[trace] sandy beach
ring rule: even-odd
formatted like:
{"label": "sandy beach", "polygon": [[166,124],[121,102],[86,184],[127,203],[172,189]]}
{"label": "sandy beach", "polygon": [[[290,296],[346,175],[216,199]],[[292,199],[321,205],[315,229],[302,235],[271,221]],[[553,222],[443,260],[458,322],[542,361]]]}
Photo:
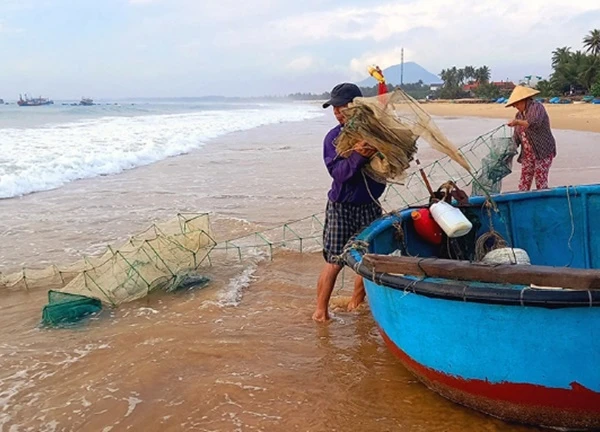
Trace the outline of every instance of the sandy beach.
{"label": "sandy beach", "polygon": [[[141,0],[95,1],[0,0],[0,219],[0,432],[549,432],[555,418],[600,423],[600,321],[593,270],[600,262],[593,215],[600,206],[600,111],[600,10],[597,1],[561,2],[345,2]],[[549,188],[543,192],[519,193],[532,169],[527,136],[515,136],[517,109],[493,102],[491,95],[510,97],[512,104],[543,94],[557,153],[535,165],[533,187]],[[370,268],[368,258],[357,265],[352,249],[399,257],[416,268]],[[529,258],[531,266],[482,268],[490,249],[503,258]],[[341,195],[356,203],[363,220],[355,220],[349,207],[330,205],[342,180]],[[460,269],[474,269],[499,279],[489,285],[459,277]],[[326,265],[329,232],[340,251],[340,269]],[[338,269],[327,310],[322,294]],[[452,192],[459,206],[435,202]],[[538,145],[555,148],[546,130]],[[352,295],[363,276],[366,296]],[[398,289],[378,291],[370,282]],[[331,223],[334,211],[344,224]],[[532,148],[539,159],[547,149]],[[372,221],[370,206],[382,217]]]}
{"label": "sandy beach", "polygon": [[[0,386],[5,409],[0,415],[0,427],[37,430],[129,430],[168,431],[190,430],[347,431],[446,431],[483,430],[532,432],[540,429],[508,424],[454,404],[429,391],[402,367],[385,346],[366,304],[356,314],[335,309],[333,322],[326,326],[317,325],[310,319],[314,306],[316,281],[323,262],[320,252],[279,252],[272,261],[261,255],[245,262],[216,262],[206,272],[214,281],[202,290],[175,294],[155,293],[148,298],[103,312],[86,325],[72,329],[50,330],[37,327],[48,295],[44,289],[3,293],[0,304],[2,332]],[[75,181],[57,189],[0,201],[1,262],[3,271],[72,261],[82,254],[98,252],[107,243],[118,243],[157,220],[169,219],[178,211],[210,211],[219,239],[260,230],[323,211],[330,181],[321,157],[323,135],[336,123],[329,110],[321,117],[306,121],[274,124],[221,136],[196,151],[114,175]],[[551,186],[600,182],[600,171],[594,163],[600,137],[587,125],[596,107],[560,106],[551,114],[560,153],[550,173]],[[459,146],[499,126],[511,113],[501,107],[426,104],[441,129]],[[334,292],[333,306],[345,304],[351,291],[351,271],[346,269]],[[517,164],[503,184],[504,190],[515,190],[520,168]],[[569,125],[569,130],[559,130],[560,120]],[[440,156],[428,150],[429,161]]]}
{"label": "sandy beach", "polygon": [[[600,106],[589,104],[579,103],[560,105],[544,104],[550,118],[552,128],[593,132],[600,132]],[[514,108],[507,108],[502,104],[478,104],[454,103],[450,101],[442,102],[431,102],[423,104],[423,108],[432,115],[441,116],[472,117],[476,117],[506,119],[513,119],[516,111]]]}

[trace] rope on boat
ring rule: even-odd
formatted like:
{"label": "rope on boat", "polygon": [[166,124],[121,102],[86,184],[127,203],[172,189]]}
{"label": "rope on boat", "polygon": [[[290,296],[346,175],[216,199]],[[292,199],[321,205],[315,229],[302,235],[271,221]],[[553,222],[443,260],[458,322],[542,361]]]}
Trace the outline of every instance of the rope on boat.
{"label": "rope on boat", "polygon": [[528,286],[523,286],[525,287],[520,290],[520,303],[522,307],[525,305],[524,302],[524,292],[527,290],[532,288]]}
{"label": "rope on boat", "polygon": [[[506,248],[508,245],[507,241],[502,237],[500,233],[495,230],[493,223],[493,218],[491,212],[491,203],[487,201],[483,204],[486,208],[489,220],[489,231],[478,238],[475,247],[475,257],[476,261],[480,261],[484,258],[486,254],[493,250],[501,248]],[[488,247],[488,242],[491,238],[493,241],[492,245]],[[515,262],[517,262],[515,255],[514,258]],[[513,254],[514,256],[514,249]]]}

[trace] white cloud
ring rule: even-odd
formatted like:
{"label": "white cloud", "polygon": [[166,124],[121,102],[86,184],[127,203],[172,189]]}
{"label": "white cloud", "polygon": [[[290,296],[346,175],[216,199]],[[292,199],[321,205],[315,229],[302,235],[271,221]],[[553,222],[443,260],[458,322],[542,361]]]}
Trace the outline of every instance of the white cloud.
{"label": "white cloud", "polygon": [[287,63],[286,68],[289,70],[296,72],[306,71],[312,68],[315,64],[315,60],[312,56],[306,55],[304,56],[298,57]]}
{"label": "white cloud", "polygon": [[[454,65],[461,66],[469,64],[480,65],[485,64],[494,66],[504,79],[508,70],[517,70],[520,64],[529,74],[533,70],[543,73],[548,73],[551,51],[558,46],[566,45],[579,46],[586,30],[567,27],[564,23],[568,17],[596,10],[600,12],[600,6],[594,1],[571,2],[563,0],[531,0],[524,2],[515,0],[489,1],[477,4],[455,1],[430,0],[424,7],[425,2],[406,4],[391,3],[373,8],[357,9],[336,14],[332,11],[320,16],[293,18],[287,24],[291,28],[304,29],[322,40],[351,40],[371,42],[370,46],[354,54],[348,61],[348,69],[353,79],[364,78],[367,65],[375,63],[383,68],[399,63],[401,45],[405,47],[405,61],[415,61],[437,73],[443,68]],[[357,25],[353,29],[352,24],[357,22],[354,17],[369,17],[369,26]],[[335,25],[318,28],[314,26],[321,18],[335,22]]]}
{"label": "white cloud", "polygon": [[323,40],[327,39],[358,40],[368,39],[378,42],[383,41],[396,34],[402,33],[417,27],[441,26],[443,17],[439,17],[434,9],[429,4],[424,2],[405,4],[395,2],[375,7],[369,6],[351,8],[347,7],[321,12],[307,13],[297,16],[282,19],[274,23],[274,27],[278,32],[292,36],[301,36],[306,40]]}
{"label": "white cloud", "polygon": [[[227,50],[250,49],[267,44],[271,52],[286,57],[289,50],[312,51],[313,62],[322,62],[331,66],[345,65],[347,75],[355,79],[363,77],[367,66],[373,62],[385,67],[400,62],[400,47],[405,47],[405,60],[419,63],[437,73],[443,68],[454,65],[511,64],[547,65],[553,48],[566,44],[576,45],[584,35],[562,25],[568,16],[572,16],[599,8],[595,1],[541,0],[491,0],[474,4],[456,0],[430,0],[405,3],[391,2],[336,8],[275,17],[259,25],[227,28],[219,30],[215,43]],[[334,57],[323,53],[325,46],[329,46]],[[332,60],[345,55],[345,60]]]}
{"label": "white cloud", "polygon": [[[595,0],[491,0],[475,3],[457,0],[304,0],[300,3],[281,0],[124,0],[89,3],[91,10],[73,7],[72,0],[0,0],[0,48],[3,66],[0,70],[0,92],[10,92],[16,86],[6,84],[18,78],[26,82],[40,82],[45,79],[43,70],[33,68],[25,76],[16,66],[24,58],[40,58],[47,54],[65,82],[79,81],[91,87],[99,83],[108,88],[169,93],[179,87],[199,95],[206,89],[224,88],[233,92],[236,85],[252,80],[252,92],[267,93],[287,88],[290,93],[313,85],[315,91],[329,90],[336,80],[365,78],[367,66],[374,63],[383,68],[400,62],[400,48],[404,47],[405,61],[414,61],[436,74],[446,67],[487,64],[501,78],[516,79],[526,74],[546,74],[549,70],[552,49],[566,45],[581,50],[582,37],[600,22],[600,4]],[[98,18],[87,32],[63,23],[88,19],[92,15]],[[57,88],[44,90],[60,94],[63,89],[56,83]],[[10,27],[16,25],[25,28],[23,35]],[[72,68],[74,58],[84,66]],[[52,38],[39,39],[39,34],[51,34]],[[126,12],[122,11],[122,4],[129,5]]]}
{"label": "white cloud", "polygon": [[241,24],[245,23],[251,23],[252,19],[259,18],[259,21],[264,21],[270,10],[279,4],[283,3],[279,0],[247,0],[243,1],[237,0],[128,0],[129,4],[135,5],[158,4],[169,13],[164,17],[171,21],[173,17],[177,19],[171,22],[183,25],[194,23],[201,23],[206,24],[238,22]]}
{"label": "white cloud", "polygon": [[[273,23],[275,30],[291,38],[301,38],[305,41],[321,41],[329,39],[382,41],[416,28],[444,29],[449,35],[465,33],[480,23],[491,22],[502,31],[494,35],[499,43],[504,38],[512,39],[514,34],[523,34],[536,23],[551,20],[564,19],[566,10],[571,15],[599,8],[597,0],[582,0],[577,2],[569,0],[529,0],[525,2],[518,0],[489,0],[481,3],[441,0],[430,0],[406,3],[391,2],[377,6],[347,7],[318,12],[310,12],[281,19]],[[478,39],[483,34],[473,34],[471,36]]]}
{"label": "white cloud", "polygon": [[[367,67],[371,65],[377,65],[382,69],[400,63],[402,54],[401,47],[394,47],[394,48],[375,51],[365,53],[357,58],[352,58],[349,63],[349,67],[352,74],[352,79],[360,79],[365,78]],[[410,50],[404,49],[404,55],[405,61],[409,61],[411,57],[412,53]]]}

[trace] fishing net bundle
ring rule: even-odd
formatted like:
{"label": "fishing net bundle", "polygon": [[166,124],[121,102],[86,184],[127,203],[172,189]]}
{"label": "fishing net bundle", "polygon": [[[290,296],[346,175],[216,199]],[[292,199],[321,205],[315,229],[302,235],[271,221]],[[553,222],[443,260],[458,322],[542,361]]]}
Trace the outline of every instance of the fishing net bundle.
{"label": "fishing net bundle", "polygon": [[465,169],[470,170],[469,164],[457,149],[439,129],[430,116],[411,96],[399,88],[389,93],[373,97],[357,98],[343,112],[346,122],[336,141],[336,152],[342,157],[348,157],[357,143],[363,140],[376,149],[377,153],[371,159],[364,169],[366,174],[380,182],[401,183],[418,149],[417,140],[421,137],[436,150],[445,154]]}
{"label": "fishing net bundle", "polygon": [[211,235],[208,214],[178,215],[175,219],[159,224],[154,224],[146,230],[132,237],[125,243],[117,247],[108,246],[104,254],[97,257],[87,257],[63,269],[53,266],[39,270],[26,270],[10,275],[0,276],[0,287],[33,289],[37,287],[58,288],[49,292],[49,302],[43,312],[43,320],[47,325],[76,320],[83,315],[95,312],[104,304],[115,306],[144,297],[154,290],[173,291],[192,284],[201,284],[207,281],[195,272],[215,245]]}

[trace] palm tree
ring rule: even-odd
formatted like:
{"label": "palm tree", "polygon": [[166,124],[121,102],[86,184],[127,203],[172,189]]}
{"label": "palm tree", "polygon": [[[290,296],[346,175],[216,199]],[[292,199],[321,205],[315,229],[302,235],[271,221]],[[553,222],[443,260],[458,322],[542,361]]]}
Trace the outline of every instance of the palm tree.
{"label": "palm tree", "polygon": [[536,88],[540,91],[540,96],[545,97],[552,96],[553,92],[553,90],[552,86],[550,82],[546,80],[540,80],[537,84]]}
{"label": "palm tree", "polygon": [[446,83],[449,81],[449,75],[448,70],[444,69],[440,72],[440,74],[439,75],[443,82]]}
{"label": "palm tree", "polygon": [[589,32],[591,33],[583,39],[583,43],[586,48],[586,52],[587,52],[597,57],[600,53],[600,29],[596,29]]}
{"label": "palm tree", "polygon": [[582,51],[578,51],[570,54],[568,60],[561,62],[556,66],[553,74],[551,80],[553,87],[558,91],[562,93],[568,92],[572,86],[579,87],[586,87],[586,84],[584,83],[582,78],[583,72],[586,69],[588,58]]}
{"label": "palm tree", "polygon": [[476,70],[475,73],[475,80],[481,84],[485,84],[489,82],[491,74],[490,68],[484,65]]}
{"label": "palm tree", "polygon": [[459,85],[461,85],[462,86],[466,77],[464,69],[458,69],[457,72],[457,77]]}
{"label": "palm tree", "polygon": [[462,77],[463,71],[456,68],[455,66],[451,68],[442,70],[440,74],[441,79],[444,81],[444,85],[441,91],[441,97],[449,99],[459,97],[461,93]]}
{"label": "palm tree", "polygon": [[456,67],[453,67],[449,69],[442,70],[440,76],[444,82],[446,87],[455,87],[459,85],[461,81],[460,72]]}
{"label": "palm tree", "polygon": [[580,66],[579,73],[580,71],[580,80],[586,91],[589,91],[597,80],[600,78],[600,56],[593,55],[595,56],[587,56]]}
{"label": "palm tree", "polygon": [[476,78],[476,71],[474,67],[472,66],[465,66],[464,71],[465,78],[469,84],[470,83],[472,82],[470,81]]}
{"label": "palm tree", "polygon": [[558,48],[552,52],[552,67],[556,67],[560,64],[567,62],[571,55],[571,47],[565,47],[567,46],[560,48]]}

